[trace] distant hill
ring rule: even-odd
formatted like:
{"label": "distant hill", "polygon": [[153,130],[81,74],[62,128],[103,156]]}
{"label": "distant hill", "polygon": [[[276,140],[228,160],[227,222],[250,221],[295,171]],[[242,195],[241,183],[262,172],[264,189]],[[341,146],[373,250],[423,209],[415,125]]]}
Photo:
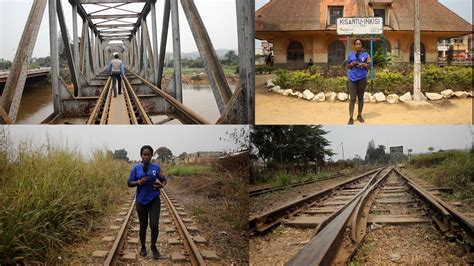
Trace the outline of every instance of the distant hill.
{"label": "distant hill", "polygon": [[[199,57],[200,55],[198,51],[193,51],[195,52],[183,52],[182,51],[181,56],[184,60],[184,58],[191,59],[195,59]],[[229,50],[233,50],[237,55],[238,53],[239,52],[235,49],[216,49],[216,53],[219,59],[223,59],[225,55]]]}

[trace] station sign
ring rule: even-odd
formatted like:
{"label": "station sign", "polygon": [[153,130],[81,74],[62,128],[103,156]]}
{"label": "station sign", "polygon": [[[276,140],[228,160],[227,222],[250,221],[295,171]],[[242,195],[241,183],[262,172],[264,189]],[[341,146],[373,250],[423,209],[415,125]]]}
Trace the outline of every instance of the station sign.
{"label": "station sign", "polygon": [[336,26],[338,35],[379,35],[383,34],[384,25],[382,17],[370,17],[360,18],[355,17],[351,18],[338,18]]}

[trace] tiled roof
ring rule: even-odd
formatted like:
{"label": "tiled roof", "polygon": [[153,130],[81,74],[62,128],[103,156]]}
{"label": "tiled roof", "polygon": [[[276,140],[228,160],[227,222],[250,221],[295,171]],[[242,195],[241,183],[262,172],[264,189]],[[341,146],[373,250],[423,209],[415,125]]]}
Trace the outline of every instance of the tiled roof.
{"label": "tiled roof", "polygon": [[[320,0],[272,0],[256,11],[255,22],[255,26],[256,32],[289,31],[309,31],[326,30],[326,25],[320,23]],[[420,7],[421,31],[443,31],[472,32],[472,25],[445,6],[436,0],[420,0]],[[389,6],[390,25],[395,30],[413,30],[414,26],[414,0],[391,0]],[[352,0],[354,4],[358,5],[356,16],[366,17],[370,8],[369,2],[385,2],[381,0],[374,1],[368,0]]]}

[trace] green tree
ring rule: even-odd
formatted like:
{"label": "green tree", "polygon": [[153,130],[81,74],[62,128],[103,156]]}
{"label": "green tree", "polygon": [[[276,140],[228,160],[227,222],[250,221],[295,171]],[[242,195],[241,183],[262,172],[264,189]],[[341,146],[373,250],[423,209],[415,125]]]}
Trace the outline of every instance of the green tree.
{"label": "green tree", "polygon": [[307,166],[309,162],[316,162],[317,165],[323,165],[325,156],[331,156],[335,154],[329,149],[325,148],[331,143],[323,136],[329,132],[322,129],[321,125],[313,126],[263,126],[253,127],[250,133],[250,138],[252,154],[263,161],[270,170],[276,170],[286,166],[287,167],[298,165]]}
{"label": "green tree", "polygon": [[224,55],[224,59],[222,61],[223,64],[230,65],[237,65],[239,61],[239,59],[237,55],[234,50],[230,50]]}
{"label": "green tree", "polygon": [[166,147],[159,147],[155,152],[155,154],[162,163],[167,161],[171,160],[171,159],[173,155],[171,151],[171,150]]}
{"label": "green tree", "polygon": [[6,69],[10,69],[12,64],[12,62],[8,60],[4,60],[3,57],[0,61],[0,70]]}
{"label": "green tree", "polygon": [[128,162],[129,160],[127,151],[124,149],[118,149],[120,150],[115,150],[112,155],[113,159],[119,160],[123,160]]}
{"label": "green tree", "polygon": [[386,147],[383,145],[378,145],[376,148],[374,140],[370,140],[368,146],[366,153],[365,160],[368,163],[377,163],[384,164],[388,162],[390,158],[390,155],[385,153]]}

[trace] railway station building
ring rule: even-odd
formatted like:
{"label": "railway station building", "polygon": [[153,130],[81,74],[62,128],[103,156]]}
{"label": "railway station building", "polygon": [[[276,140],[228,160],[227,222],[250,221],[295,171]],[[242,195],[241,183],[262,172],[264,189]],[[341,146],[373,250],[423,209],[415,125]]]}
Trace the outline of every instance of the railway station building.
{"label": "railway station building", "polygon": [[[384,53],[390,54],[392,63],[409,63],[414,61],[414,0],[271,0],[255,12],[255,30],[257,39],[273,43],[273,50],[274,66],[292,69],[305,68],[311,59],[316,64],[324,67],[341,64],[345,61],[347,45],[344,37],[336,34],[336,19],[342,17],[382,17],[384,22],[384,36],[377,36]],[[472,25],[445,6],[436,0],[421,0],[420,5],[421,35],[421,59],[423,63],[438,63],[438,44],[440,40],[463,36],[472,33]],[[351,38],[350,49],[354,50]],[[367,51],[370,47],[364,47]]]}

